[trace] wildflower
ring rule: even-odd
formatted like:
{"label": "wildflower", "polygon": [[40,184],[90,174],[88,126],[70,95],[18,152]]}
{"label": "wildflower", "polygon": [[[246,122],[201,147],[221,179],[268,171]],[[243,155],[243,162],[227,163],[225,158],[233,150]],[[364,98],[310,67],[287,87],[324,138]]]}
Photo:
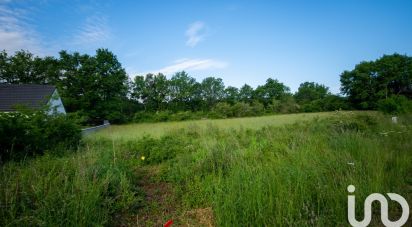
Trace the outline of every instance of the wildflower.
{"label": "wildflower", "polygon": [[145,160],[145,156],[141,156],[141,160],[144,161]]}

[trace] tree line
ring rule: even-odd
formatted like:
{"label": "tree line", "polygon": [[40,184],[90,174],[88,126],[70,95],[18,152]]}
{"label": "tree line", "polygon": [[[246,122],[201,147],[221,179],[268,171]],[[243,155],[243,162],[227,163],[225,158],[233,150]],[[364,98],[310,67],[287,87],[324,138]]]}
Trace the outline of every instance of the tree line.
{"label": "tree line", "polygon": [[67,111],[89,123],[98,123],[105,119],[119,123],[133,120],[137,121],[154,120],[175,120],[210,117],[220,118],[227,117],[255,116],[265,114],[301,112],[330,111],[342,109],[376,109],[382,106],[397,110],[396,104],[400,98],[406,103],[410,102],[412,87],[412,65],[411,57],[397,54],[387,55],[375,61],[359,63],[352,71],[344,71],[341,75],[342,92],[345,96],[335,95],[330,92],[328,87],[314,82],[305,82],[301,84],[296,92],[292,93],[288,87],[276,79],[268,78],[264,84],[254,88],[247,84],[239,88],[231,86],[225,86],[221,78],[213,77],[208,77],[199,82],[184,71],[176,73],[168,79],[163,73],[138,75],[131,80],[114,54],[106,49],[97,49],[95,55],[82,54],[74,52],[61,51],[58,57],[38,57],[27,51],[18,51],[13,55],[9,55],[4,51],[0,53],[0,83],[25,84],[29,83],[42,84],[52,84],[57,86]]}

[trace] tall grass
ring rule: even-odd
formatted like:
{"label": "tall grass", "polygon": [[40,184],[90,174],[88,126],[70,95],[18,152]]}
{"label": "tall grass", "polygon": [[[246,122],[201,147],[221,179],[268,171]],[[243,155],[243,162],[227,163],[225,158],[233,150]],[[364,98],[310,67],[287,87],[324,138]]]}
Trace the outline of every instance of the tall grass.
{"label": "tall grass", "polygon": [[[93,136],[86,139],[85,144],[76,154],[48,155],[20,163],[10,162],[0,168],[0,200],[2,208],[0,212],[0,225],[20,226],[25,225],[44,225],[48,226],[65,225],[115,225],[119,215],[134,216],[144,210],[145,214],[159,214],[156,210],[164,204],[151,205],[144,201],[144,192],[140,187],[143,181],[139,180],[141,169],[156,169],[156,173],[151,173],[151,181],[172,184],[174,212],[165,215],[174,219],[176,225],[185,224],[184,215],[194,209],[211,207],[214,219],[210,221],[218,226],[347,226],[347,185],[356,185],[357,209],[359,220],[363,213],[362,200],[372,192],[393,192],[404,196],[412,205],[412,117],[401,117],[399,125],[391,123],[388,117],[375,113],[332,113],[320,118],[313,117],[311,121],[291,121],[298,123],[282,125],[269,125],[264,117],[259,125],[259,118],[254,118],[255,128],[248,126],[226,127],[213,124],[176,128],[164,135],[142,136],[137,137],[125,135],[132,130],[132,126],[126,126],[123,133],[119,127],[115,137]],[[390,206],[390,214],[399,215],[399,208]],[[153,217],[164,221],[166,217]],[[257,126],[267,124],[262,129]],[[374,207],[374,211],[378,211],[379,207]]]}
{"label": "tall grass", "polygon": [[21,162],[10,162],[0,168],[0,206],[0,226],[97,226],[110,224],[112,215],[139,206],[141,198],[131,176],[133,170],[139,163],[121,156],[115,157],[115,150],[110,149],[110,143],[103,144],[95,143],[82,149],[76,154],[57,155],[52,154]]}
{"label": "tall grass", "polygon": [[234,128],[236,129],[243,128],[256,129],[267,126],[280,126],[297,122],[297,121],[310,120],[317,118],[332,116],[335,112],[323,112],[321,113],[308,113],[288,114],[284,114],[256,117],[249,117],[225,119],[216,119],[192,120],[176,122],[146,123],[123,125],[115,125],[110,127],[90,136],[93,138],[104,138],[126,140],[135,140],[148,135],[157,138],[172,133],[177,130],[195,127],[199,129],[207,129],[211,126],[221,129],[230,129]]}
{"label": "tall grass", "polygon": [[[347,186],[353,183],[357,188],[356,194],[360,201],[370,194],[376,192],[394,192],[405,196],[410,203],[412,196],[410,191],[412,175],[412,134],[409,125],[394,125],[381,116],[361,115],[351,116],[337,116],[331,119],[298,124],[281,128],[269,127],[256,131],[244,130],[229,133],[221,131],[201,138],[205,143],[195,153],[186,153],[171,162],[165,174],[166,178],[175,183],[182,193],[181,198],[188,208],[212,206],[217,226],[347,226]],[[364,213],[360,205],[357,213]],[[398,213],[395,206],[391,213]]]}

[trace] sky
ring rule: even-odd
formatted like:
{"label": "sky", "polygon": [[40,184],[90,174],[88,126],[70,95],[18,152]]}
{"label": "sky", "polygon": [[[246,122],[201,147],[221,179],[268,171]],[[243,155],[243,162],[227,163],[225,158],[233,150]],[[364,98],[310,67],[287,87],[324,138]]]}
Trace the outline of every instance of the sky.
{"label": "sky", "polygon": [[240,87],[246,83],[254,87],[265,83],[267,78],[277,79],[296,91],[300,83],[311,81],[327,85],[333,93],[338,93],[340,85],[339,76],[344,70],[352,70],[357,63],[376,59],[385,54],[397,53],[412,55],[412,0],[371,0],[317,1],[275,0],[271,1],[179,0],[115,1],[81,0],[0,0],[0,48],[10,53],[23,49],[41,56],[57,56],[60,49],[94,55],[96,48],[107,48],[116,55],[130,77],[143,74],[162,72],[170,78],[175,72],[184,70],[199,81],[206,77],[211,76],[222,78],[226,86]]}

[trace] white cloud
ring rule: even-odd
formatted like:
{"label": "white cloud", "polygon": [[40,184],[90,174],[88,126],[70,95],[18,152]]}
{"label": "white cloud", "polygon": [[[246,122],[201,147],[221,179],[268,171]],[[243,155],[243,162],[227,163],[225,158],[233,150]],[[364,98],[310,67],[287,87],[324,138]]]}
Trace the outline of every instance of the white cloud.
{"label": "white cloud", "polygon": [[200,20],[189,25],[189,28],[187,29],[185,34],[187,38],[186,45],[192,47],[196,46],[199,42],[203,41],[205,36],[205,23],[201,22]]}
{"label": "white cloud", "polygon": [[[175,61],[172,65],[167,66],[157,70],[150,71],[150,73],[162,73],[168,75],[181,71],[198,71],[214,69],[219,69],[227,67],[228,64],[226,62],[220,61],[213,59],[180,59]],[[145,73],[140,73],[143,74],[147,74]]]}
{"label": "white cloud", "polygon": [[109,39],[111,35],[109,27],[107,24],[107,18],[103,16],[96,15],[92,15],[94,16],[87,17],[84,23],[81,28],[79,28],[77,33],[74,37],[74,44],[82,45],[86,45],[100,43],[105,41]]}
{"label": "white cloud", "polygon": [[40,44],[40,40],[35,30],[33,30],[28,22],[27,16],[27,12],[22,10],[15,9],[11,9],[0,5],[0,46],[1,50],[5,50],[10,53],[12,53],[18,50],[28,50],[36,54],[40,54],[43,52]]}

